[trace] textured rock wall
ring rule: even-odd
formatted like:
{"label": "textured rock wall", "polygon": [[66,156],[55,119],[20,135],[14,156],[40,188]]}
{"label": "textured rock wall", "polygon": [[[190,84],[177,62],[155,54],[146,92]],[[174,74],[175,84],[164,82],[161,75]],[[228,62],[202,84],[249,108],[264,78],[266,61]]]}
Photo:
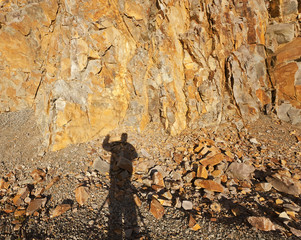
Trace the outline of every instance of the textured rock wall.
{"label": "textured rock wall", "polygon": [[279,118],[296,123],[300,121],[301,97],[301,47],[300,24],[301,0],[291,0],[272,1],[256,0],[251,1],[211,0],[200,1],[192,0],[77,0],[49,0],[13,1],[3,0],[0,4],[0,112],[18,110],[30,107],[34,108],[48,147],[53,150],[61,149],[72,143],[83,142],[107,133],[121,124],[135,127],[142,131],[149,122],[159,123],[172,134],[177,134],[187,127],[194,128],[227,121],[233,121],[239,125],[258,118],[260,111],[269,112],[272,107],[276,108]]}

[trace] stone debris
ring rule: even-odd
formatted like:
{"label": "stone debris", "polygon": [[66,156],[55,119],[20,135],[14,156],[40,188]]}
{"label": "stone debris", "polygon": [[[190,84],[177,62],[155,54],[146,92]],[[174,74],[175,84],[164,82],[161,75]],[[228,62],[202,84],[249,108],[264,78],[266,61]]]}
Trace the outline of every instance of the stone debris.
{"label": "stone debris", "polygon": [[278,191],[293,195],[297,196],[300,195],[301,191],[300,185],[298,185],[290,178],[289,177],[277,174],[274,175],[266,178],[269,183]]}
{"label": "stone debris", "polygon": [[32,177],[36,183],[44,180],[46,175],[46,173],[41,169],[36,169],[32,171],[31,174]]}
{"label": "stone debris", "polygon": [[185,200],[182,202],[182,206],[184,210],[192,210],[193,208],[193,203],[190,201]]}
{"label": "stone debris", "polygon": [[36,198],[30,202],[26,210],[26,215],[30,215],[34,213],[34,212],[38,210],[42,207],[45,206],[46,202],[47,202],[47,198]]}
{"label": "stone debris", "polygon": [[60,180],[60,176],[57,176],[53,178],[48,184],[45,188],[45,190],[49,190],[52,186]]}
{"label": "stone debris", "polygon": [[197,188],[203,188],[210,191],[217,192],[224,192],[224,188],[221,184],[216,182],[212,180],[208,180],[196,179],[194,183]]}
{"label": "stone debris", "polygon": [[[147,206],[147,212],[154,216],[155,221],[162,219],[164,215],[168,215],[171,209],[182,212],[189,217],[187,230],[191,232],[202,231],[201,218],[218,224],[220,219],[236,218],[249,223],[258,230],[269,231],[279,230],[288,234],[292,234],[298,237],[301,231],[298,226],[300,219],[300,207],[297,200],[300,195],[300,180],[301,172],[298,166],[293,168],[288,158],[280,158],[271,155],[271,151],[266,147],[266,142],[256,137],[260,143],[255,143],[246,133],[242,132],[239,139],[233,132],[223,135],[225,140],[207,131],[200,136],[196,135],[189,140],[180,140],[172,145],[169,151],[152,156],[152,150],[144,148],[150,156],[146,157],[146,153],[132,161],[123,157],[117,158],[116,173],[113,177],[117,188],[111,193],[112,177],[109,164],[111,156],[105,155],[98,150],[87,160],[87,167],[67,174],[60,174],[49,167],[41,169],[37,168],[29,173],[33,179],[20,179],[15,172],[9,172],[0,178],[0,211],[15,218],[14,229],[22,229],[22,220],[37,217],[44,220],[60,216],[65,217],[72,213],[88,210],[94,212],[98,211],[99,205],[95,199],[109,195],[107,199],[102,202],[102,207],[107,210],[110,205],[111,194],[119,201],[126,199],[132,200],[137,210]],[[73,182],[74,186],[67,201],[76,201],[78,205],[63,201],[52,203],[57,199],[54,193],[65,181]],[[137,232],[132,228],[115,230],[122,231],[129,236]],[[86,224],[98,228],[97,221],[90,219]],[[125,187],[131,177],[130,187]]]}
{"label": "stone debris", "polygon": [[295,229],[297,228],[289,227],[291,232],[296,236],[299,237],[301,237],[301,230]]}
{"label": "stone debris", "polygon": [[161,204],[157,199],[153,198],[153,199],[150,204],[150,211],[156,219],[160,219],[164,216],[165,212],[165,210],[163,206]]}
{"label": "stone debris", "polygon": [[189,216],[189,220],[188,224],[189,228],[190,228],[194,231],[198,231],[201,227],[200,226],[192,215]]}
{"label": "stone debris", "polygon": [[245,180],[250,179],[252,174],[255,170],[255,168],[251,165],[243,163],[234,162],[233,161],[227,170],[228,174],[229,175],[240,180]]}
{"label": "stone debris", "polygon": [[77,201],[79,205],[84,205],[87,201],[89,197],[88,190],[88,188],[84,186],[80,186],[75,189],[75,195],[76,201]]}
{"label": "stone debris", "polygon": [[260,230],[265,231],[269,231],[276,230],[276,229],[273,223],[268,218],[264,217],[248,217],[248,222],[254,227]]}
{"label": "stone debris", "polygon": [[160,187],[164,188],[165,186],[165,185],[162,174],[159,172],[157,171],[153,173],[152,178],[153,184]]}
{"label": "stone debris", "polygon": [[21,204],[25,198],[29,194],[29,190],[28,187],[23,187],[25,188],[20,188],[17,193],[15,197],[12,200],[14,204],[14,205],[18,206],[21,205]]}
{"label": "stone debris", "polygon": [[70,209],[71,209],[71,205],[69,204],[61,204],[59,205],[53,210],[51,216],[49,217],[53,218],[57,217],[61,215]]}
{"label": "stone debris", "polygon": [[221,212],[222,208],[220,204],[216,202],[215,202],[211,204],[210,207],[213,211],[217,213]]}

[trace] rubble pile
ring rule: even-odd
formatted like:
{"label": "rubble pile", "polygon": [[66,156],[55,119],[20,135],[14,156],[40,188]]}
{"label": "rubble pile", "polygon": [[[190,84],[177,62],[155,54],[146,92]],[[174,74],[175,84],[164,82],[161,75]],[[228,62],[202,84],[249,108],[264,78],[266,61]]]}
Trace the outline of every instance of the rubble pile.
{"label": "rubble pile", "polygon": [[[148,211],[155,221],[159,221],[169,214],[169,209],[176,209],[186,214],[184,220],[188,230],[196,233],[202,229],[201,219],[205,218],[212,222],[221,223],[225,221],[241,221],[249,226],[261,231],[276,231],[287,237],[301,237],[300,220],[301,169],[299,161],[301,156],[300,145],[300,135],[295,131],[290,132],[290,140],[294,143],[286,153],[290,158],[286,159],[271,148],[273,140],[266,138],[266,141],[257,136],[252,136],[244,129],[238,131],[233,128],[222,131],[214,131],[214,129],[203,129],[179,136],[162,144],[160,149],[154,147],[161,144],[159,140],[152,148],[136,144],[137,158],[132,162],[125,157],[120,157],[114,169],[119,172],[117,176],[117,186],[113,193],[119,198],[131,195],[138,209],[147,206]],[[13,170],[0,178],[0,218],[11,218],[11,223],[14,231],[20,231],[24,225],[29,219],[34,218],[45,223],[55,218],[65,217],[69,214],[85,208],[106,213],[110,202],[108,197],[112,188],[112,179],[110,162],[112,158],[111,154],[104,150],[100,140],[94,142],[87,150],[86,168],[84,169],[59,175],[51,167],[31,170],[30,177],[22,173],[25,167],[18,166]],[[72,193],[64,195],[66,199],[57,201],[56,196],[53,192],[65,179],[74,183]],[[131,176],[131,183],[129,188],[123,188],[122,183]],[[94,199],[99,199],[101,195],[102,207],[96,206]],[[137,230],[129,229],[124,233],[129,236]],[[97,225],[97,220],[90,220],[88,225]],[[274,140],[281,150],[285,145]],[[108,231],[108,226],[99,226],[104,232]],[[146,235],[140,234],[139,239],[147,239]]]}

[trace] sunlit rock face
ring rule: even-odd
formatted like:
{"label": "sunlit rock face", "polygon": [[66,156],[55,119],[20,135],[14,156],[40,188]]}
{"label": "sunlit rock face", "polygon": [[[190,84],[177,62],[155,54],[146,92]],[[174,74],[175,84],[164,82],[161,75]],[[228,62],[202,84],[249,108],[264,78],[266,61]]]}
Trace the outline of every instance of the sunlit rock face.
{"label": "sunlit rock face", "polygon": [[9,1],[0,2],[0,112],[21,110],[29,107],[34,109],[45,139],[45,146],[51,150],[58,150],[70,144],[84,142],[106,134],[113,129],[121,125],[131,126],[141,131],[151,122],[158,123],[172,135],[178,134],[186,128],[195,128],[230,121],[240,124],[257,119],[260,112],[275,107],[280,119],[297,123],[301,120],[300,114],[301,104],[301,51],[300,20],[301,2],[296,0],[271,1],[257,0],[250,1],[210,0],[205,1],[187,0],[92,0],[88,1],[78,0],[55,0]]}

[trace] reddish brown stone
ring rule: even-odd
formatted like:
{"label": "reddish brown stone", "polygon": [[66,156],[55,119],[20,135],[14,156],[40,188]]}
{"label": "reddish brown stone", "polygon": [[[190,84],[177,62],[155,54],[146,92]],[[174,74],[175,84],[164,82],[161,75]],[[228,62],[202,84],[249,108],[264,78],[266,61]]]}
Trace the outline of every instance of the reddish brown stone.
{"label": "reddish brown stone", "polygon": [[267,105],[265,104],[271,103],[271,99],[270,98],[263,89],[260,89],[256,90],[256,95],[259,100],[260,101],[262,105]]}
{"label": "reddish brown stone", "polygon": [[75,192],[75,196],[76,200],[80,205],[84,205],[87,201],[89,197],[89,195],[87,191],[87,187],[81,186],[77,188],[76,188]]}
{"label": "reddish brown stone", "polygon": [[[278,98],[281,99],[288,100],[295,99],[296,94],[295,89],[294,82],[295,84],[295,75],[298,69],[297,63],[293,62],[286,65],[283,65],[276,68],[274,72],[274,80],[279,89],[278,94]],[[300,43],[301,45],[301,40]]]}
{"label": "reddish brown stone", "polygon": [[52,218],[59,216],[67,211],[71,208],[71,205],[69,204],[61,204],[57,206],[53,211],[51,215],[51,219]]}
{"label": "reddish brown stone", "polygon": [[174,154],[173,158],[176,163],[179,164],[182,162],[183,158],[183,154],[178,153],[174,153]]}
{"label": "reddish brown stone", "polygon": [[30,215],[35,212],[35,211],[39,209],[46,203],[47,199],[48,198],[37,198],[33,200],[32,200],[28,206],[26,210],[26,215]]}
{"label": "reddish brown stone", "polygon": [[158,186],[165,187],[165,185],[162,174],[159,172],[155,172],[152,177],[153,184]]}
{"label": "reddish brown stone", "polygon": [[164,208],[157,199],[154,198],[151,202],[150,207],[150,211],[153,215],[155,218],[160,219],[164,216],[165,212],[165,209]]}
{"label": "reddish brown stone", "polygon": [[212,180],[206,180],[196,179],[194,183],[196,187],[204,188],[204,189],[215,192],[223,192],[224,190],[223,186],[220,184]]}
{"label": "reddish brown stone", "polygon": [[34,182],[39,182],[44,180],[46,175],[46,174],[43,170],[39,169],[36,169],[32,171],[31,174],[32,178],[36,181]]}
{"label": "reddish brown stone", "polygon": [[199,165],[197,171],[197,176],[198,178],[202,178],[207,179],[208,177],[208,171],[207,171],[205,166],[201,165]]}
{"label": "reddish brown stone", "polygon": [[217,154],[211,157],[200,160],[200,163],[204,166],[211,165],[209,166],[214,166],[218,164],[223,161],[226,157],[224,154],[220,153],[218,154]]}
{"label": "reddish brown stone", "polygon": [[301,57],[301,37],[298,37],[291,42],[287,44],[281,48],[276,52],[276,56],[277,60],[276,64],[278,65],[286,62],[298,59]]}
{"label": "reddish brown stone", "polygon": [[27,187],[19,189],[18,193],[17,194],[13,199],[13,203],[17,206],[19,206],[22,202],[25,197],[29,194],[29,189]]}

